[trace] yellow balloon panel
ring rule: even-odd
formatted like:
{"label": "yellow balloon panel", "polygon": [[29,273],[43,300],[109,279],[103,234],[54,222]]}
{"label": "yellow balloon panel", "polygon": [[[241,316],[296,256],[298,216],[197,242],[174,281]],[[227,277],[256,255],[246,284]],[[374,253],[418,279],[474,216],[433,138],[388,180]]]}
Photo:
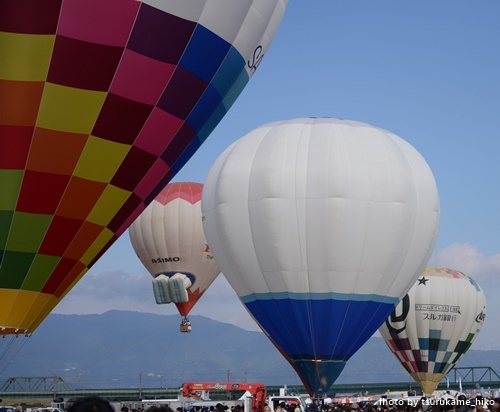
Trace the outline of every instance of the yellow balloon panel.
{"label": "yellow balloon panel", "polygon": [[37,81],[44,81],[46,78],[55,37],[54,35],[30,35],[0,32],[0,54],[2,58],[0,61],[0,78],[8,80]]}
{"label": "yellow balloon panel", "polygon": [[99,252],[113,237],[113,233],[109,230],[105,228],[96,239],[86,252],[81,259],[82,263],[88,265],[95,257]]}
{"label": "yellow balloon panel", "polygon": [[0,306],[0,334],[7,334],[16,333],[17,330],[22,333],[30,328],[34,319],[41,316],[45,317],[57,303],[58,299],[51,295],[45,294],[38,292],[19,290],[0,289],[0,300],[2,303]]}
{"label": "yellow balloon panel", "polygon": [[56,296],[43,294],[39,294],[36,299],[29,311],[27,317],[32,321],[28,324],[31,330],[35,330],[46,317],[47,317],[62,298],[57,298]]}
{"label": "yellow balloon panel", "polygon": [[40,106],[40,111],[38,123],[39,126],[47,129],[77,133],[90,134],[98,116],[106,97],[106,93],[92,90],[86,90],[58,85],[46,82],[43,97]]}
{"label": "yellow balloon panel", "polygon": [[83,150],[74,172],[74,175],[81,178],[105,183],[109,183],[113,177],[129,151],[131,146],[91,136],[90,136]]}
{"label": "yellow balloon panel", "polygon": [[107,225],[126,202],[131,193],[112,185],[108,185],[101,195],[101,197],[96,204],[88,217],[88,221],[103,226]]}

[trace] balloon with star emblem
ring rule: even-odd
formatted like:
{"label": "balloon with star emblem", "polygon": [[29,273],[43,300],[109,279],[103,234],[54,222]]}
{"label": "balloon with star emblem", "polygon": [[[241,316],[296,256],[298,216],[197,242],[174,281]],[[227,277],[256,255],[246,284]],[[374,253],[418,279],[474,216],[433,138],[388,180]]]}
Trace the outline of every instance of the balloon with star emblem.
{"label": "balloon with star emblem", "polygon": [[379,330],[381,334],[390,349],[409,373],[420,385],[426,395],[431,395],[442,380],[470,347],[477,336],[484,322],[486,314],[486,303],[484,294],[480,286],[473,279],[461,272],[445,268],[428,267]]}

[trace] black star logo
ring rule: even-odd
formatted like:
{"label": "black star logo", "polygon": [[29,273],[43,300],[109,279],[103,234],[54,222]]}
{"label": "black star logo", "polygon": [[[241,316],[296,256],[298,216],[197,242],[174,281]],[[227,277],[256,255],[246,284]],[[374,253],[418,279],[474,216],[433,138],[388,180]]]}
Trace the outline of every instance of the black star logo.
{"label": "black star logo", "polygon": [[418,279],[418,283],[419,281],[418,285],[426,285],[426,282],[430,280],[428,279],[426,279],[425,276],[420,279]]}

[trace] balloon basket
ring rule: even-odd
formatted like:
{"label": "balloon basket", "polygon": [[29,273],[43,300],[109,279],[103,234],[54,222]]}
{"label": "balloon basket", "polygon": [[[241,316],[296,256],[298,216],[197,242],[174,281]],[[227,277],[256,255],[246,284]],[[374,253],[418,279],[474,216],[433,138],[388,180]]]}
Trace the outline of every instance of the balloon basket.
{"label": "balloon basket", "polygon": [[184,317],[180,325],[180,332],[183,333],[187,333],[191,332],[191,324],[188,319],[187,317]]}

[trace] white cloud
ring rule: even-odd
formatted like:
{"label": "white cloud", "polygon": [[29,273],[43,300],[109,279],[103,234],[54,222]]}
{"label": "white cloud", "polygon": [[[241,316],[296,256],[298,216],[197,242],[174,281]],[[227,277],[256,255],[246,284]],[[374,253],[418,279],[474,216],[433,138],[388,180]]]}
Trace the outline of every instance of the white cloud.
{"label": "white cloud", "polygon": [[[149,313],[168,314],[178,314],[175,305],[157,305],[154,300],[151,283],[151,277],[144,268],[133,272],[124,270],[89,272],[83,278],[55,309],[53,313],[76,314],[85,314],[102,313],[109,310],[129,310]],[[500,338],[500,262],[500,255],[486,256],[475,247],[468,244],[460,244],[456,243],[435,252],[429,263],[429,266],[445,267],[461,271],[475,279],[484,290],[487,301],[487,317],[484,327],[473,345],[473,349],[497,349]],[[233,324],[248,330],[260,330],[239,300],[224,276],[220,274],[193,309],[189,315],[201,315],[221,322]]]}
{"label": "white cloud", "polygon": [[145,311],[140,309],[147,308],[151,300],[152,296],[150,276],[144,273],[139,273],[135,274],[124,271],[111,271],[107,272],[93,273],[88,272],[68,294],[54,310],[55,313],[76,314],[80,314],[101,313],[112,309]]}
{"label": "white cloud", "polygon": [[455,243],[447,247],[436,252],[430,260],[430,265],[434,266],[445,267],[460,271],[470,276],[479,282],[482,279],[495,283],[499,283],[500,265],[500,254],[490,256],[486,256],[475,247],[467,243],[463,244]]}
{"label": "white cloud", "polygon": [[[59,304],[54,310],[54,313],[67,314],[98,314],[111,310],[129,310],[141,312],[163,314],[179,314],[174,304],[160,305],[155,303],[151,282],[151,277],[145,270],[133,273],[121,270],[119,271],[105,271],[97,273],[88,272]],[[248,330],[260,330],[238,299],[236,294],[221,273],[200,299],[191,311],[189,315],[201,315],[225,323],[230,323]]]}

